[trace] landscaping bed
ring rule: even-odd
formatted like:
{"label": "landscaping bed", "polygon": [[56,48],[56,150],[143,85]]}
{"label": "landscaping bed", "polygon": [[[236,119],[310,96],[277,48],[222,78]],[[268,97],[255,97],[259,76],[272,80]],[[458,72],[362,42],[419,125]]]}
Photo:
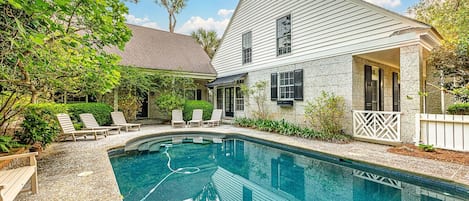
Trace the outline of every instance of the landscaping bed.
{"label": "landscaping bed", "polygon": [[435,151],[431,152],[427,152],[412,144],[406,144],[401,146],[389,148],[387,151],[391,153],[422,158],[430,159],[440,161],[455,163],[465,165],[469,165],[469,153],[453,151],[441,149],[435,149]]}

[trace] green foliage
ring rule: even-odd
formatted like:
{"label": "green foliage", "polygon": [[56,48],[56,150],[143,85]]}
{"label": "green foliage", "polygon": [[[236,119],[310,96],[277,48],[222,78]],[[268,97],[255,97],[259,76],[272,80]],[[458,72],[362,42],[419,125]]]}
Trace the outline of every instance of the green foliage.
{"label": "green foliage", "polygon": [[210,103],[206,101],[194,100],[188,100],[186,101],[185,102],[183,112],[185,122],[186,121],[188,121],[192,119],[192,114],[193,110],[198,109],[202,109],[203,111],[203,120],[207,120],[211,119],[211,115],[213,111],[214,106]]}
{"label": "green foliage", "polygon": [[181,96],[175,94],[169,93],[167,94],[162,94],[157,98],[155,102],[157,106],[161,112],[168,116],[170,116],[172,110],[179,109],[183,110],[185,101],[184,100]]}
{"label": "green foliage", "polygon": [[44,147],[54,141],[59,134],[61,129],[58,121],[55,114],[63,113],[67,113],[67,106],[63,104],[58,104],[48,103],[46,104],[35,104],[27,106],[24,112],[24,119],[23,123],[24,133],[18,133],[18,137],[21,143],[31,145],[35,143],[41,143]]}
{"label": "green foliage", "polygon": [[335,96],[337,95],[327,93],[323,91],[320,96],[316,98],[313,102],[307,102],[305,109],[305,117],[310,125],[314,128],[326,134],[341,134],[343,117],[345,113],[345,103],[343,97]]}
{"label": "green foliage", "polygon": [[467,20],[467,16],[469,16],[469,1],[465,0],[448,0],[444,1],[426,0],[421,0],[418,4],[410,8],[410,12],[415,14],[416,19],[431,25],[436,28],[446,41],[447,43],[454,44],[460,43],[462,41],[466,41],[466,44],[469,36],[469,20]]}
{"label": "green foliage", "polygon": [[202,28],[201,28],[196,31],[191,32],[192,39],[193,37],[202,47],[209,57],[211,59],[214,55],[219,45],[220,41],[218,38],[217,33],[214,31],[208,31]]}
{"label": "green foliage", "polygon": [[436,150],[433,145],[419,144],[418,148],[419,146],[419,150],[420,149],[426,152],[435,152]]}
{"label": "green foliage", "polygon": [[10,149],[13,148],[17,148],[22,146],[24,145],[22,145],[16,141],[10,136],[0,136],[0,151],[3,152],[10,152]]}
{"label": "green foliage", "polygon": [[70,116],[74,122],[79,122],[80,120],[79,115],[85,113],[92,113],[99,125],[109,125],[113,122],[112,121],[110,117],[110,114],[113,110],[113,108],[107,104],[103,103],[76,103],[74,104],[67,104],[68,112]]}
{"label": "green foliage", "polygon": [[447,113],[458,115],[469,115],[469,103],[457,103],[449,106],[447,110],[449,112]]}
{"label": "green foliage", "polygon": [[119,75],[116,68],[119,58],[104,51],[105,46],[116,46],[122,49],[131,36],[131,32],[126,25],[124,16],[127,12],[126,5],[118,0],[103,0],[99,1],[89,0],[48,1],[44,0],[29,1],[25,0],[0,1],[0,12],[4,13],[0,18],[0,82],[5,83],[9,86],[8,90],[15,90],[24,94],[30,95],[32,103],[36,103],[40,95],[47,96],[56,92],[67,92],[76,93],[80,91],[87,94],[103,93],[114,87],[118,83]]}
{"label": "green foliage", "polygon": [[267,96],[267,90],[268,82],[266,81],[259,81],[255,83],[250,87],[243,85],[242,84],[241,89],[248,103],[250,98],[254,99],[255,105],[256,103],[256,107],[253,111],[253,116],[257,119],[267,119],[269,118],[269,114],[268,110],[266,106]]}
{"label": "green foliage", "polygon": [[235,118],[235,124],[241,127],[246,127],[268,132],[273,132],[289,136],[295,136],[304,138],[335,142],[340,143],[345,143],[350,141],[351,137],[347,135],[337,134],[327,134],[316,131],[316,130],[304,127],[294,124],[288,122],[282,119],[281,121],[272,120],[254,119],[246,118]]}

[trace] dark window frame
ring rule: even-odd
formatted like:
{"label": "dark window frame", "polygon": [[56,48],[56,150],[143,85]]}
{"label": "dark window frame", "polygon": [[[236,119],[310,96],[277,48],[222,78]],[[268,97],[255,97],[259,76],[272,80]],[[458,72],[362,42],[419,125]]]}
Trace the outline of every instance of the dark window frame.
{"label": "dark window frame", "polygon": [[250,30],[249,32],[243,33],[242,36],[242,64],[248,64],[252,62],[252,33]]}
{"label": "dark window frame", "polygon": [[[276,48],[277,56],[279,56],[291,53],[291,32],[292,28],[291,23],[291,14],[288,14],[276,20]],[[281,30],[279,30],[280,26],[278,25],[282,24],[285,31],[283,31],[280,35]],[[281,42],[279,41],[283,41],[282,47],[280,46]]]}

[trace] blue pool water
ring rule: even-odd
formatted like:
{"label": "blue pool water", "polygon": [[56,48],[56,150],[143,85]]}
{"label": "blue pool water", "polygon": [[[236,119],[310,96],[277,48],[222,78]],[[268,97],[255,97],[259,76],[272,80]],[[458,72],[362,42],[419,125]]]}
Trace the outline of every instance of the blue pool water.
{"label": "blue pool water", "polygon": [[[282,200],[343,201],[408,201],[469,200],[469,191],[466,187],[451,184],[429,178],[425,178],[406,173],[393,171],[383,168],[338,158],[331,156],[234,135],[226,137],[222,143],[208,143],[200,144],[188,143],[174,144],[169,140],[156,143],[151,141],[141,144],[139,150],[146,146],[146,151],[123,152],[123,149],[110,151],[110,158],[119,187],[125,201],[153,200],[172,201],[195,200],[214,201],[218,200],[231,201],[269,200],[278,201]],[[157,148],[150,148],[156,144]]]}

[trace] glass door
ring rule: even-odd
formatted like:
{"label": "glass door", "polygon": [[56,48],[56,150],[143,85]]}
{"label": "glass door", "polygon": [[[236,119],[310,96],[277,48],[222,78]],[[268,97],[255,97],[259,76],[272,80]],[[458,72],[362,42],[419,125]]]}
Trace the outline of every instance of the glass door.
{"label": "glass door", "polygon": [[234,117],[234,88],[232,87],[228,88],[225,88],[225,94],[224,99],[225,97],[225,116],[230,117]]}

